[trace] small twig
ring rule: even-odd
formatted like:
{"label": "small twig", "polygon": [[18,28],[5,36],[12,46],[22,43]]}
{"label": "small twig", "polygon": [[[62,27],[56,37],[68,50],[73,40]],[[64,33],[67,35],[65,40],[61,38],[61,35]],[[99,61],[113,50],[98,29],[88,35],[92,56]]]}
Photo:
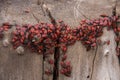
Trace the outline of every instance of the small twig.
{"label": "small twig", "polygon": [[86,18],[86,19],[90,19],[89,18],[85,16],[82,12],[80,12],[82,16]]}
{"label": "small twig", "polygon": [[39,22],[40,21],[38,17],[34,16],[36,15],[31,11],[31,8],[28,9],[30,10],[32,15],[37,22],[38,24]]}
{"label": "small twig", "polygon": [[44,16],[46,16],[45,12],[43,8],[44,3],[43,0],[41,2],[40,8],[41,6],[42,13],[43,11]]}
{"label": "small twig", "polygon": [[116,12],[117,0],[115,2],[115,4],[113,8],[112,15],[115,16],[116,16]]}
{"label": "small twig", "polygon": [[95,62],[96,57],[98,48],[98,44],[97,44],[94,57],[93,60],[91,73],[90,80],[92,80],[94,70]]}
{"label": "small twig", "polygon": [[39,23],[40,20],[33,14],[35,13],[31,13],[35,20]]}
{"label": "small twig", "polygon": [[40,0],[37,0],[37,5],[40,5]]}
{"label": "small twig", "polygon": [[83,17],[87,19],[90,19],[85,15],[78,9],[78,10]]}
{"label": "small twig", "polygon": [[55,26],[57,25],[57,23],[55,19],[53,17],[50,11],[46,5],[44,3],[44,8],[46,8],[46,11],[47,15],[50,19],[51,23]]}

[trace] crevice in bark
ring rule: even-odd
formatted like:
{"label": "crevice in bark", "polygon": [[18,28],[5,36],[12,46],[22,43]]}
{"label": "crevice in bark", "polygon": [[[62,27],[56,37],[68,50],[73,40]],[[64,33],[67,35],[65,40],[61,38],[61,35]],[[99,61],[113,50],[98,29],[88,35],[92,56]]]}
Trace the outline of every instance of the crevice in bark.
{"label": "crevice in bark", "polygon": [[37,0],[37,5],[40,5],[40,0]]}
{"label": "crevice in bark", "polygon": [[44,16],[46,16],[45,12],[43,8],[43,6],[44,2],[41,2],[41,9],[42,11]]}
{"label": "crevice in bark", "polygon": [[92,80],[94,69],[95,61],[97,53],[98,48],[98,44],[97,44],[94,57],[93,56],[92,66],[91,73],[90,80]]}
{"label": "crevice in bark", "polygon": [[59,74],[59,59],[60,53],[58,52],[60,52],[58,47],[55,48],[54,58],[55,62],[54,60],[54,66],[55,66],[53,70],[54,70],[53,73],[53,80],[58,80]]}
{"label": "crevice in bark", "polygon": [[[53,80],[58,80],[59,74],[59,58],[60,54],[59,47],[55,47],[54,56],[54,62],[53,75]],[[50,19],[51,19],[51,23],[56,27],[57,23],[51,14],[48,8],[47,7],[46,12],[47,12]],[[59,38],[58,36],[57,43],[58,45],[59,43]]]}
{"label": "crevice in bark", "polygon": [[34,13],[31,13],[34,18],[37,22],[38,24],[40,20],[36,17]]}
{"label": "crevice in bark", "polygon": [[[118,0],[116,0],[115,3],[114,8],[113,6],[112,16],[116,16],[117,13],[116,10]],[[120,41],[116,42],[116,48],[119,47],[119,42]],[[119,32],[115,32],[116,37],[119,37]],[[118,26],[117,21],[115,21],[116,27],[115,25],[116,29],[119,25]],[[118,56],[119,62],[120,64],[120,56]],[[118,16],[119,18],[120,16],[120,15]]]}
{"label": "crevice in bark", "polygon": [[[59,76],[59,61],[60,55],[60,51],[59,47],[55,47],[54,54],[54,62],[53,75],[53,80],[58,80]],[[50,11],[46,5],[45,6],[47,15],[50,19],[51,23],[55,26],[56,29],[57,27],[57,23],[55,19],[53,17]],[[57,43],[58,45],[59,43],[59,35],[56,41]]]}
{"label": "crevice in bark", "polygon": [[45,0],[37,0],[37,5],[40,5],[40,7],[42,11],[44,16],[46,16],[45,12],[43,7],[44,3]]}
{"label": "crevice in bark", "polygon": [[45,62],[44,64],[45,60],[45,55],[46,49],[44,49],[43,55],[42,68],[42,80],[46,80],[44,78],[45,66]]}

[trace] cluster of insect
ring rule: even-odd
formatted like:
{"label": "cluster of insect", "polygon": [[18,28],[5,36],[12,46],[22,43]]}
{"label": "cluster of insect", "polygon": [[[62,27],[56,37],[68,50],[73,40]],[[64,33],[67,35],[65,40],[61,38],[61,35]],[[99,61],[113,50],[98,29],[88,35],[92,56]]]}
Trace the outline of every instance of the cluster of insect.
{"label": "cluster of insect", "polygon": [[[31,25],[29,24],[21,26],[17,25],[16,26],[15,31],[12,32],[12,40],[13,48],[16,49],[20,46],[25,47],[23,48],[28,48],[34,52],[41,54],[42,54],[47,58],[48,55],[50,55],[54,54],[56,46],[57,47],[61,50],[60,51],[61,60],[60,63],[61,67],[60,72],[62,74],[69,77],[71,75],[72,69],[71,64],[70,66],[70,61],[66,60],[67,58],[67,53],[66,55],[67,49],[67,47],[73,44],[77,41],[81,41],[81,43],[85,46],[87,51],[91,50],[92,49],[96,48],[97,44],[101,42],[101,40],[97,38],[100,37],[103,33],[103,29],[105,26],[109,30],[113,29],[117,37],[116,39],[116,43],[119,43],[120,39],[119,33],[120,31],[120,27],[118,27],[118,25],[120,22],[119,17],[117,16],[112,16],[110,17],[105,15],[101,15],[101,17],[97,19],[89,20],[83,20],[81,21],[79,26],[73,29],[71,28],[66,24],[62,21],[60,21],[59,20],[58,25],[54,26],[53,24],[43,23],[39,23],[35,25]],[[8,23],[4,23],[0,28],[0,38],[4,37],[3,36],[3,32],[6,31],[11,28],[11,25]],[[49,61],[48,59],[48,63],[54,66],[54,60],[50,59]],[[52,71],[50,70],[48,70],[44,72],[48,75],[52,74]],[[119,55],[120,52],[120,48],[118,47],[115,47]],[[107,45],[111,44],[110,43],[110,41],[106,41]]]}
{"label": "cluster of insect", "polygon": [[[106,27],[107,27],[107,30],[112,30],[110,29],[114,30],[115,34],[117,35],[117,39],[116,39],[119,43],[120,39],[119,37],[120,27],[116,26],[119,25],[120,21],[118,16],[114,16],[110,17],[105,15],[101,15],[101,18],[92,20],[83,20],[80,22],[80,26],[73,30],[73,35],[77,37],[78,38],[76,39],[81,41],[83,45],[85,45],[87,51],[91,50],[89,49],[93,49],[98,45],[96,44],[100,44],[101,40],[97,38],[100,37],[103,33],[103,28]],[[106,41],[106,42],[109,46],[110,41]]]}
{"label": "cluster of insect", "polygon": [[4,31],[7,31],[13,26],[11,25],[7,22],[5,24],[4,22],[0,28],[0,38],[1,40],[4,36]]}

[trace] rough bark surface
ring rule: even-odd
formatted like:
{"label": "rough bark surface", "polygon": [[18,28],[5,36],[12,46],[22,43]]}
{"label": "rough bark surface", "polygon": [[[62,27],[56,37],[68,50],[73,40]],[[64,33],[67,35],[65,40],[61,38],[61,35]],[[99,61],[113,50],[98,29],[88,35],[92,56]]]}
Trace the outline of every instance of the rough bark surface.
{"label": "rough bark surface", "polygon": [[[50,23],[49,18],[41,7],[43,1],[45,2],[45,3],[49,8],[52,14],[56,20],[62,20],[66,23],[73,27],[78,25],[80,20],[86,18],[90,19],[99,17],[100,14],[106,14],[111,15],[112,13],[113,6],[115,5],[116,0],[4,0],[0,0],[0,23],[6,22],[10,22],[13,24],[17,23],[18,24],[25,24],[29,23],[31,24],[35,24],[42,21]],[[109,46],[105,45],[101,45],[99,46],[94,50],[87,52],[84,46],[79,42],[77,42],[73,45],[69,47],[67,52],[68,58],[68,60],[70,60],[72,64],[72,74],[69,78],[64,76],[60,74],[59,76],[59,80],[120,80],[120,74],[118,60],[115,49],[116,44],[114,41],[115,35],[113,31],[108,31],[104,28],[104,33],[102,37],[101,36],[102,42],[109,40],[111,42]],[[18,55],[14,49],[13,51],[11,44],[7,47],[3,47],[2,42],[1,40],[0,45],[0,80],[42,80],[42,73],[43,69],[42,65],[43,60],[42,56],[35,53],[30,52],[30,50],[25,49],[24,55],[22,56]],[[119,15],[120,9],[120,1],[118,0],[117,3],[117,12]],[[52,80],[52,76],[48,76],[44,75],[44,79],[47,80]],[[48,65],[45,60],[44,63],[45,64],[44,68],[47,68],[51,65]],[[11,30],[5,35],[8,35],[10,40],[10,34]],[[25,13],[26,9],[27,10],[31,11],[29,13]],[[109,51],[108,55],[105,51]]]}

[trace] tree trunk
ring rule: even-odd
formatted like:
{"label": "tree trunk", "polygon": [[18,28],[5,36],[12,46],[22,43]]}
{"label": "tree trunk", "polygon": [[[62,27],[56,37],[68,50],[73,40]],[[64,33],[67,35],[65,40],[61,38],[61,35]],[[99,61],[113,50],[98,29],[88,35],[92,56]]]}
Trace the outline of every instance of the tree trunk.
{"label": "tree trunk", "polygon": [[[115,0],[4,0],[0,0],[0,23],[7,22],[9,22],[13,24],[21,24],[19,25],[26,24],[35,24],[42,21],[50,23],[49,19],[44,11],[41,7],[42,3],[42,1],[44,1],[47,6],[49,7],[52,14],[56,20],[62,20],[64,21],[72,27],[79,25],[79,21],[82,19],[89,19],[98,18],[100,14],[103,14],[112,15],[112,11],[113,7],[115,4]],[[72,66],[72,73],[71,77],[66,77],[61,74],[59,74],[59,80],[120,80],[120,76],[119,65],[118,59],[116,55],[116,49],[115,51],[116,45],[115,40],[114,40],[116,36],[112,30],[108,31],[104,27],[104,32],[102,36],[100,38],[103,44],[106,40],[110,40],[110,45],[106,45],[102,44],[98,46],[95,50],[92,50],[87,52],[85,48],[80,42],[76,42],[74,45],[70,46],[69,47],[67,52],[68,58],[71,62]],[[11,43],[8,47],[3,47],[1,39],[0,46],[0,80],[42,80],[42,78],[43,66],[42,68],[43,60],[42,55],[38,55],[37,53],[33,53],[29,50],[25,49],[24,55],[22,56],[18,55],[16,51],[12,49]],[[44,79],[47,80],[53,80],[52,75],[50,76],[44,75]],[[117,4],[117,13],[119,13],[120,11],[120,1],[118,1]],[[43,61],[45,65],[44,68],[49,68],[50,65],[45,62],[47,61]],[[11,35],[10,36],[11,29],[7,35],[10,37]],[[51,58],[55,57],[53,55]],[[25,12],[28,11],[27,13]]]}

